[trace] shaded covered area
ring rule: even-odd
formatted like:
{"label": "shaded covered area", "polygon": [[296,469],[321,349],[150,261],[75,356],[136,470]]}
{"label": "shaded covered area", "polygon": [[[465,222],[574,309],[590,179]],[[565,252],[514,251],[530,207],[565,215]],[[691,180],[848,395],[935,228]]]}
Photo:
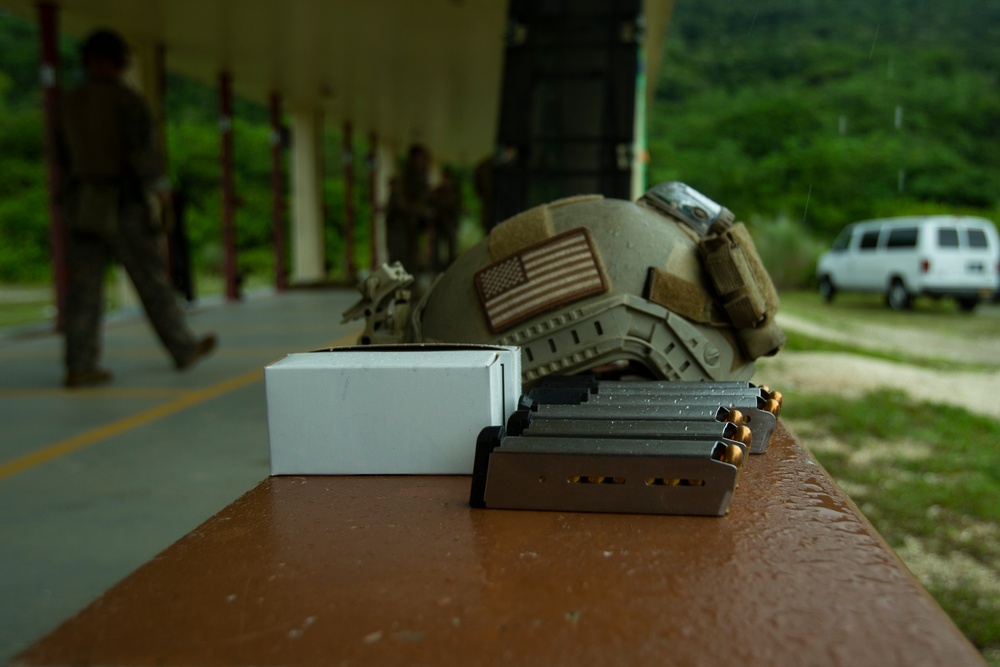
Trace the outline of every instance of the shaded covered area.
{"label": "shaded covered area", "polygon": [[262,103],[278,93],[289,110],[322,108],[330,123],[351,120],[357,132],[378,131],[384,141],[397,145],[418,139],[449,159],[474,159],[490,150],[496,118],[506,12],[505,1],[400,3],[384,0],[363,3],[294,1],[198,2],[187,0],[156,0],[149,2],[75,0],[41,3],[22,0],[6,0],[3,5],[25,16],[36,16],[41,6],[51,5],[58,15],[59,28],[78,37],[98,27],[111,27],[125,34],[137,52],[140,68],[152,68],[154,50],[161,47],[166,53],[167,70],[215,85],[223,72],[232,78],[232,92]]}
{"label": "shaded covered area", "polygon": [[[319,283],[328,279],[324,237],[330,233],[323,188],[329,178],[341,179],[344,192],[342,231],[347,279],[388,259],[384,214],[397,161],[413,143],[426,146],[439,166],[502,162],[497,181],[521,183],[527,168],[535,182],[532,188],[497,186],[505,205],[490,213],[493,220],[552,197],[602,189],[602,182],[567,181],[553,188],[549,183],[565,179],[550,166],[537,169],[544,145],[571,114],[586,119],[598,140],[608,124],[604,118],[614,107],[624,110],[611,125],[629,130],[604,147],[605,157],[583,160],[572,149],[563,151],[559,171],[590,160],[593,170],[617,169],[628,185],[642,169],[644,112],[659,63],[664,33],[673,5],[672,0],[637,0],[620,9],[607,2],[541,4],[494,0],[397,3],[384,0],[368,3],[257,0],[243,3],[162,0],[146,3],[83,0],[49,1],[8,0],[3,6],[40,22],[44,61],[42,67],[49,118],[58,104],[54,41],[61,32],[80,36],[101,25],[123,32],[135,52],[133,79],[162,121],[165,71],[216,86],[218,93],[222,210],[221,226],[227,298],[240,298],[237,249],[240,197],[232,180],[232,101],[234,95],[266,105],[272,122],[272,190],[276,286]],[[622,81],[609,98],[583,98],[552,77],[575,68],[571,77]],[[586,60],[595,43],[581,27],[589,20],[591,26],[607,23],[604,39],[621,45],[628,56],[613,68],[604,55]],[[357,258],[355,233],[358,198],[368,199],[371,257]],[[343,170],[332,170],[322,148],[324,127],[336,127],[343,137]],[[499,136],[502,100],[533,127],[529,134]],[[59,212],[52,210],[57,286],[66,280],[60,273]],[[559,59],[548,58],[553,34],[571,47]],[[365,145],[366,173],[357,173],[352,156],[358,144]],[[535,63],[527,77],[522,51]],[[504,65],[517,53],[518,68]],[[511,165],[512,150],[521,162]]]}

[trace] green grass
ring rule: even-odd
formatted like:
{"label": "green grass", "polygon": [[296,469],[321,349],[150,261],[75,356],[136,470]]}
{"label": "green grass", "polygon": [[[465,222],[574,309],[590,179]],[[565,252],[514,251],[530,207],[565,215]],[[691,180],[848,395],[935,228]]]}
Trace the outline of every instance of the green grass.
{"label": "green grass", "polygon": [[8,303],[0,302],[0,328],[15,328],[50,321],[54,316],[54,308],[51,298]]}
{"label": "green grass", "polygon": [[898,391],[877,391],[859,399],[787,392],[783,417],[842,486],[960,628],[994,665],[1000,665],[1000,449],[1000,422],[953,407],[913,401]]}
{"label": "green grass", "polygon": [[[0,286],[0,329],[22,327],[54,321],[55,314],[54,297],[51,285],[41,286]],[[196,290],[196,297],[201,298],[223,294],[225,290],[225,281],[222,276],[203,274],[195,276]],[[105,286],[106,312],[112,312],[117,308],[120,297],[117,279],[110,275]],[[256,274],[250,274],[243,285],[243,290],[252,290],[273,284],[272,277]]]}
{"label": "green grass", "polygon": [[[200,298],[211,296],[216,296],[224,294],[226,289],[226,281],[224,276],[213,274],[199,274],[195,276],[195,297]],[[243,291],[252,290],[272,285],[274,284],[273,277],[251,273],[245,279],[241,287]]]}
{"label": "green grass", "polygon": [[[782,416],[857,504],[964,633],[983,653],[992,666],[1000,667],[1000,422],[953,407],[914,401],[900,391],[877,391],[858,399],[832,395],[809,394],[789,390]],[[971,346],[1000,337],[1000,311],[990,303],[971,313],[961,313],[953,300],[918,299],[910,311],[896,312],[885,307],[882,295],[844,294],[827,305],[814,290],[782,292],[780,311],[842,335],[836,342],[788,330],[787,350],[848,353],[941,371],[998,371],[1000,361],[969,363],[940,358],[935,352],[888,350],[894,329],[938,334],[950,344]]]}

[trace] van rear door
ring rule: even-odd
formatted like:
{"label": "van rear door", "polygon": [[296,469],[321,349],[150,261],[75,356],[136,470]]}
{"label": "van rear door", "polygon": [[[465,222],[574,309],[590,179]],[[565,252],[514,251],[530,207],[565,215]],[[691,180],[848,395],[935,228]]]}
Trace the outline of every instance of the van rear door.
{"label": "van rear door", "polygon": [[979,225],[958,222],[954,225],[944,224],[937,226],[931,240],[937,247],[937,252],[931,253],[928,281],[937,290],[944,289],[969,290],[995,287],[994,259],[996,251],[983,227]]}
{"label": "van rear door", "polygon": [[967,243],[967,235],[964,230],[959,230],[958,225],[936,225],[930,239],[931,251],[928,258],[930,265],[928,280],[933,282],[937,288],[948,288],[960,285],[964,278],[966,256],[962,249]]}

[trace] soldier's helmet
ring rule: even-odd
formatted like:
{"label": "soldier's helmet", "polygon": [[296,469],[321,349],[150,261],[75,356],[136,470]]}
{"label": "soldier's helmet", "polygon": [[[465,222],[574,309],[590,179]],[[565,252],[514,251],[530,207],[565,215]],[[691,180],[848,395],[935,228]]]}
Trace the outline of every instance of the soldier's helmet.
{"label": "soldier's helmet", "polygon": [[774,322],[778,297],[744,224],[735,222],[731,212],[682,183],[670,182],[657,185],[636,202],[584,195],[535,207],[503,222],[440,275],[413,310],[408,338],[411,342],[490,343],[521,346],[524,381],[529,385],[548,374],[572,374],[626,364],[643,376],[669,380],[747,380],[753,375],[755,358],[776,353],[786,338]]}

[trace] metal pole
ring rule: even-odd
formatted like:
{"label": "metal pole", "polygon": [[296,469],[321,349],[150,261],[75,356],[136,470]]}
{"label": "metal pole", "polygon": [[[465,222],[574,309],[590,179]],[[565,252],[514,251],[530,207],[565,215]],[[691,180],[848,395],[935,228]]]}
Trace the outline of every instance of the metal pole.
{"label": "metal pole", "polygon": [[55,331],[63,331],[64,325],[63,321],[65,298],[69,278],[65,247],[65,223],[58,201],[58,196],[61,186],[61,175],[59,165],[57,143],[59,107],[60,97],[57,78],[58,58],[58,7],[55,2],[43,1],[38,3],[41,50],[40,80],[43,93],[44,146],[48,181],[48,203],[50,222],[50,238],[56,308]]}
{"label": "metal pole", "polygon": [[368,169],[369,206],[370,210],[369,229],[371,251],[370,269],[374,272],[380,265],[380,238],[378,226],[379,216],[378,180],[377,135],[373,130],[368,136],[368,154],[366,162]]}
{"label": "metal pole", "polygon": [[237,274],[235,232],[235,214],[236,200],[234,187],[232,121],[232,80],[229,72],[222,72],[219,77],[220,104],[221,166],[224,266],[226,285],[226,298],[231,301],[240,299],[240,288]]}
{"label": "metal pole", "polygon": [[344,226],[347,281],[352,282],[356,279],[357,271],[355,256],[355,219],[354,186],[355,178],[353,144],[353,129],[350,121],[345,121],[343,125],[343,151],[342,155],[344,174]]}
{"label": "metal pole", "polygon": [[284,181],[283,169],[282,112],[281,98],[279,94],[273,92],[270,98],[271,152],[271,176],[273,240],[275,256],[275,286],[277,291],[284,291],[287,287],[286,262],[286,239]]}

